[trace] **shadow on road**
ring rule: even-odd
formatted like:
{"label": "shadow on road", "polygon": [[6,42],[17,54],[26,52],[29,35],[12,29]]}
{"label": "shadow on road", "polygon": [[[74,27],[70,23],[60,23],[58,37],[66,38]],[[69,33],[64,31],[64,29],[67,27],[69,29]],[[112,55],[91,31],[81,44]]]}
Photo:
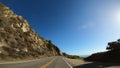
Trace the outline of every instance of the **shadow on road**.
{"label": "shadow on road", "polygon": [[120,63],[105,63],[94,62],[92,63],[91,63],[80,65],[73,68],[104,68],[114,66],[120,66]]}

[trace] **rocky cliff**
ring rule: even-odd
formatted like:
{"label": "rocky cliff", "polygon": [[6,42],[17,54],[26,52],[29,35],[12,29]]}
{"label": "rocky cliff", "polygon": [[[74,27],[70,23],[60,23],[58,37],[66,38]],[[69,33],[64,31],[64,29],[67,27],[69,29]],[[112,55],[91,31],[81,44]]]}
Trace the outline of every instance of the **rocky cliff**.
{"label": "rocky cliff", "polygon": [[0,59],[9,57],[14,58],[22,58],[31,56],[32,57],[38,57],[42,55],[49,56],[61,55],[61,52],[59,48],[54,45],[51,41],[46,40],[35,32],[30,26],[27,21],[28,20],[26,20],[21,16],[14,13],[7,7],[1,3],[0,4]]}

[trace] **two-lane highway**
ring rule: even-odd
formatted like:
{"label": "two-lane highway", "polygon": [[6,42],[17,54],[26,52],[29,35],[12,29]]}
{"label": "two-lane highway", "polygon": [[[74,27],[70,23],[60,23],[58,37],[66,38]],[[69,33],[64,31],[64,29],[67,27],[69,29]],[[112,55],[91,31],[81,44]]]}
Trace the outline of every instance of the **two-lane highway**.
{"label": "two-lane highway", "polygon": [[72,68],[64,59],[63,57],[59,56],[57,57],[50,61],[52,62],[48,63],[48,66],[47,64],[45,68]]}
{"label": "two-lane highway", "polygon": [[54,56],[56,57],[51,57],[45,58],[38,60],[26,62],[12,63],[2,63],[0,64],[0,68],[72,68],[63,58],[62,56]]}

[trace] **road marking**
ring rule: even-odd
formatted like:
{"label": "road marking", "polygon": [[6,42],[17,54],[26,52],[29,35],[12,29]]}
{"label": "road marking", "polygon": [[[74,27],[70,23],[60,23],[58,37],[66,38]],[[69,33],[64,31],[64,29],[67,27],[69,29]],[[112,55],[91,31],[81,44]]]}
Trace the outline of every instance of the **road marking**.
{"label": "road marking", "polygon": [[64,58],[63,59],[67,64],[70,68],[73,68]]}
{"label": "road marking", "polygon": [[49,64],[50,65],[56,58],[55,58],[53,59],[41,67],[42,68],[47,68]]}

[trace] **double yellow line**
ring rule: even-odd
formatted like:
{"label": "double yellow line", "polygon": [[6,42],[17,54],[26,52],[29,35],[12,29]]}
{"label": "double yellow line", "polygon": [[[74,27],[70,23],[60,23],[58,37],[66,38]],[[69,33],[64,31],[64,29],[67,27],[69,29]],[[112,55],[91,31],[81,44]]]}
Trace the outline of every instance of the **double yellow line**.
{"label": "double yellow line", "polygon": [[47,68],[49,64],[50,65],[56,58],[55,58],[53,59],[41,67],[42,68]]}

